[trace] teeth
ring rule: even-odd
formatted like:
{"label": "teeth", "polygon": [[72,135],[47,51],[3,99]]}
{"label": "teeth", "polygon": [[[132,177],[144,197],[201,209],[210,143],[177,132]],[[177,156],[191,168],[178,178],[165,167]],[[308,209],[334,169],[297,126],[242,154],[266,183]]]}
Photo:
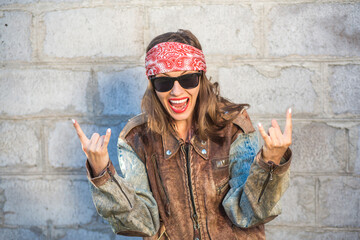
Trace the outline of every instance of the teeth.
{"label": "teeth", "polygon": [[185,98],[187,99],[179,100],[170,100],[170,102],[174,104],[179,104],[184,103],[189,99]]}

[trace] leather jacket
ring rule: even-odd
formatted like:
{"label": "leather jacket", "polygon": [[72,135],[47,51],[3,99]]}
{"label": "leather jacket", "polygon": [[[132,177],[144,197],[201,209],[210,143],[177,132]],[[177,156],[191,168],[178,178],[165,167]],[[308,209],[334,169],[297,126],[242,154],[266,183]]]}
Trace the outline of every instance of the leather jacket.
{"label": "leather jacket", "polygon": [[187,144],[174,131],[162,136],[148,130],[146,117],[143,113],[131,119],[121,132],[118,141],[118,153],[120,172],[116,171],[110,161],[106,169],[100,176],[93,178],[88,162],[87,167],[88,177],[91,183],[92,195],[95,206],[99,214],[111,224],[114,233],[131,236],[141,236],[148,239],[265,239],[264,224],[282,213],[278,202],[289,184],[289,168],[291,160],[291,149],[287,150],[279,165],[264,162],[258,149],[258,138],[245,110],[221,132],[224,140],[219,143],[209,140],[203,141],[195,134]]}

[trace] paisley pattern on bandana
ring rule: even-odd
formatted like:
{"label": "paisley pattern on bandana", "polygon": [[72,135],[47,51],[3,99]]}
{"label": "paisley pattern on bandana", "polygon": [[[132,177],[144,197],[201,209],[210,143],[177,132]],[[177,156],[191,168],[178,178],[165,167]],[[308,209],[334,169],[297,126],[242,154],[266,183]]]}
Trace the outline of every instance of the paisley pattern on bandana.
{"label": "paisley pattern on bandana", "polygon": [[177,42],[164,42],[156,45],[148,51],[145,60],[146,73],[147,77],[161,73],[176,71],[195,70],[202,70],[206,73],[206,66],[204,54],[201,50],[189,45]]}

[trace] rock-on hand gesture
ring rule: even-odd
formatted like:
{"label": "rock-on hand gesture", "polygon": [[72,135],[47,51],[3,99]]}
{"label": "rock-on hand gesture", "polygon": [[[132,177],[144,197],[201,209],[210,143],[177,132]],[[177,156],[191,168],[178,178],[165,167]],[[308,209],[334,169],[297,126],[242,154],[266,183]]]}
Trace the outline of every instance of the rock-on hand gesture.
{"label": "rock-on hand gesture", "polygon": [[286,122],[284,132],[283,134],[276,120],[274,118],[272,121],[272,127],[269,128],[268,133],[266,133],[261,123],[258,124],[258,128],[261,135],[265,143],[263,147],[263,158],[265,162],[272,161],[276,164],[279,164],[281,159],[288,148],[291,144],[292,140],[292,125],[291,112],[291,108],[289,108],[286,115]]}
{"label": "rock-on hand gesture", "polygon": [[75,128],[78,136],[80,140],[83,150],[88,159],[93,172],[94,177],[99,175],[103,171],[107,165],[109,161],[109,156],[107,147],[110,139],[111,133],[111,129],[109,128],[107,129],[106,134],[101,136],[97,133],[93,133],[91,139],[88,139],[82,130],[78,122],[73,119],[72,121]]}

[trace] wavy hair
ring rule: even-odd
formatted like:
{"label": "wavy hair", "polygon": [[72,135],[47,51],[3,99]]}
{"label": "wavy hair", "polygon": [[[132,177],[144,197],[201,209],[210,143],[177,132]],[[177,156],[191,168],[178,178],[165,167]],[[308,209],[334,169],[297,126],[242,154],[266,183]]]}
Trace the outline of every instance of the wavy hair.
{"label": "wavy hair", "polygon": [[[195,127],[195,133],[199,135],[202,140],[209,138],[215,141],[221,141],[222,138],[220,132],[223,128],[237,116],[237,114],[232,114],[241,112],[244,108],[249,107],[249,104],[235,104],[220,96],[219,84],[217,82],[213,83],[207,77],[203,70],[200,79],[200,87],[198,96],[194,110],[193,119],[193,123]],[[148,125],[151,130],[160,134],[174,130],[174,124],[173,120],[161,103],[157,96],[155,91],[150,81],[142,99],[141,106],[142,111],[148,115]],[[201,50],[202,48],[197,38],[188,30],[179,29],[177,32],[168,32],[155,37],[149,44],[145,52],[147,52],[156,45],[162,42],[178,42],[190,45]],[[229,113],[226,118],[222,117],[225,113]]]}

